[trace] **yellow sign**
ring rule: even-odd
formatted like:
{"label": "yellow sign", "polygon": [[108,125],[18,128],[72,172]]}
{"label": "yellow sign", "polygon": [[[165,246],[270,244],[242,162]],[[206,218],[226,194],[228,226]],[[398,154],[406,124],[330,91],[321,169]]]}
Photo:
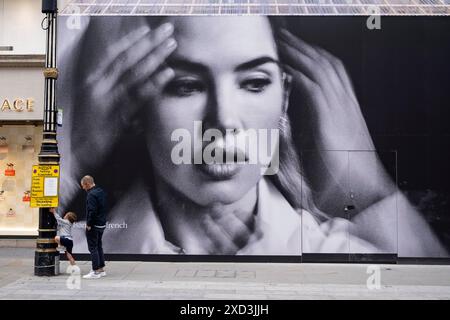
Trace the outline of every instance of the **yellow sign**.
{"label": "yellow sign", "polygon": [[59,166],[53,165],[34,165],[32,173],[31,198],[30,205],[33,208],[37,208],[58,207],[58,202],[59,176],[60,170]]}

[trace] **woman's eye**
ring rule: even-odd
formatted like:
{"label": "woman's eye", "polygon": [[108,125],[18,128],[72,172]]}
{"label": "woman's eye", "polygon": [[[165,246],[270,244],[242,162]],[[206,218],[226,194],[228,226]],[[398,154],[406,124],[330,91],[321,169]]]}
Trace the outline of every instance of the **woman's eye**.
{"label": "woman's eye", "polygon": [[197,80],[180,79],[178,80],[173,80],[165,87],[164,91],[168,94],[174,96],[183,97],[190,96],[197,93],[204,92],[205,88],[202,82]]}
{"label": "woman's eye", "polygon": [[242,82],[240,87],[248,91],[256,93],[259,93],[265,90],[267,86],[268,86],[272,83],[270,79],[266,78],[255,78],[253,79],[249,79]]}

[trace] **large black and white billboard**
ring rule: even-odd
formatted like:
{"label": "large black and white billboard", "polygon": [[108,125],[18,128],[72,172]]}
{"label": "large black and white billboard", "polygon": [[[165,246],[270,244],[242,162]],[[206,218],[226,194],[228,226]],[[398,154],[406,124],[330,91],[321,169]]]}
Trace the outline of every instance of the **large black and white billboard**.
{"label": "large black and white billboard", "polygon": [[63,110],[63,125],[58,130],[62,163],[61,211],[74,210],[81,219],[74,229],[75,252],[87,252],[83,221],[86,194],[80,187],[80,179],[88,173],[108,194],[108,225],[102,242],[106,253],[213,255],[249,255],[268,256],[299,256],[306,253],[396,254],[400,257],[447,257],[450,244],[449,166],[450,160],[449,93],[450,19],[435,17],[381,17],[380,29],[369,29],[365,17],[172,16],[168,17],[118,16],[80,17],[81,23],[76,27],[68,21],[69,17],[60,17],[58,35],[59,54],[58,104]]}

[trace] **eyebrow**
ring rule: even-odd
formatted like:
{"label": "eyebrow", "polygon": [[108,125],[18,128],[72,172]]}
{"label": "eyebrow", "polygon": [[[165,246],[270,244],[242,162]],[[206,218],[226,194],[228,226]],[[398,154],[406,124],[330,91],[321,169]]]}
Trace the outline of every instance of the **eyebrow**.
{"label": "eyebrow", "polygon": [[192,61],[184,58],[174,58],[170,57],[167,61],[167,65],[168,65],[172,68],[201,73],[207,73],[208,69],[204,64],[197,62]]}
{"label": "eyebrow", "polygon": [[278,65],[279,66],[281,66],[281,63],[277,60],[268,56],[263,56],[241,64],[236,67],[234,71],[246,71],[267,63],[274,63]]}
{"label": "eyebrow", "polygon": [[[176,68],[188,71],[203,73],[207,73],[209,69],[207,66],[201,63],[192,61],[184,58],[168,58],[167,64],[172,68]],[[274,63],[281,67],[280,61],[268,56],[262,56],[240,64],[234,68],[234,71],[240,72],[252,69],[264,64],[269,63]]]}

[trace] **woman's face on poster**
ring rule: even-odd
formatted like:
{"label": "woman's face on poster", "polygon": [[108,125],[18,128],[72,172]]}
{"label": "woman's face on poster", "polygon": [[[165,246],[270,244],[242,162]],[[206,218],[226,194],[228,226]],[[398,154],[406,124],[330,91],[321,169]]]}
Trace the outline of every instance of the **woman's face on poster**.
{"label": "woman's face on poster", "polygon": [[[174,38],[177,42],[177,48],[167,61],[167,65],[173,69],[174,77],[162,90],[149,109],[147,138],[150,155],[157,179],[162,179],[169,185],[198,205],[226,204],[237,201],[256,185],[262,176],[261,164],[249,163],[249,149],[237,147],[233,151],[245,162],[226,159],[230,139],[250,129],[257,133],[260,129],[277,130],[283,107],[283,86],[277,51],[270,24],[266,17],[207,17],[203,18],[175,17],[166,19],[175,26]],[[208,145],[218,147],[211,155],[216,156],[217,150],[223,151],[224,163],[214,164],[198,164],[198,159],[205,155],[205,149]],[[174,160],[174,149],[177,145],[190,146],[182,152],[178,149],[175,155],[190,159],[190,163],[177,164]],[[222,133],[223,139],[217,138],[205,142],[205,132],[209,129],[216,129],[215,133]],[[182,138],[175,134],[181,130],[189,135]]]}

